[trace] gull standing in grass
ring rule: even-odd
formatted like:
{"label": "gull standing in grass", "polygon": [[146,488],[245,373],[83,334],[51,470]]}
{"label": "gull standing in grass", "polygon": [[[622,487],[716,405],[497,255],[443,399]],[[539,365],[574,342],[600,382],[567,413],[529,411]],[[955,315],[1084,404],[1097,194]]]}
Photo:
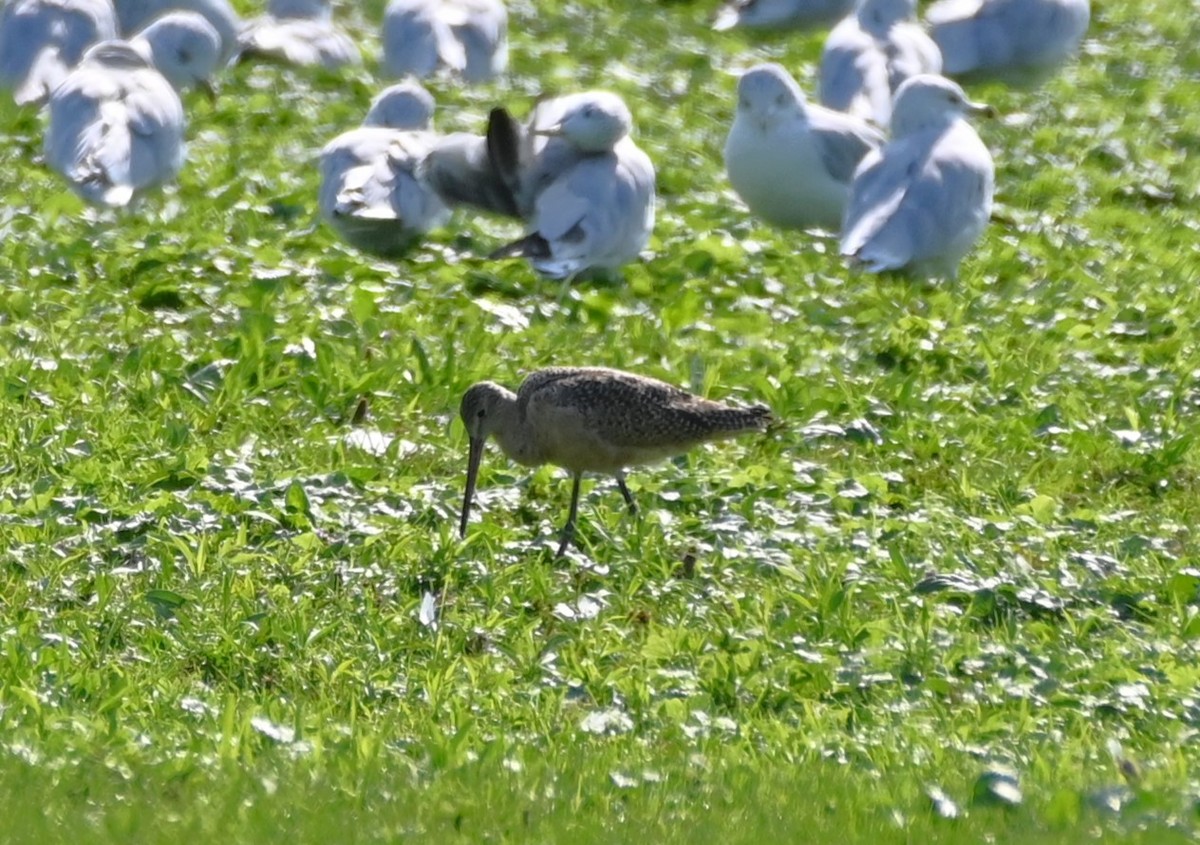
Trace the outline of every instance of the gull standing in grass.
{"label": "gull standing in grass", "polygon": [[772,417],[767,407],[737,408],[700,397],[664,382],[617,370],[587,367],[542,369],[529,375],[516,393],[492,382],[479,382],[465,392],[459,410],[470,439],[467,480],[460,522],[460,534],[465,535],[483,449],[489,437],[494,436],[505,454],[522,465],[535,466],[550,463],[565,467],[573,476],[570,510],[556,555],[563,555],[574,535],[583,472],[612,473],[630,511],[637,509],[624,477],[628,466],[655,462],[684,452],[704,442],[733,437],[744,432],[765,430]]}
{"label": "gull standing in grass", "polygon": [[238,49],[238,32],[241,26],[240,19],[227,0],[114,0],[121,34],[128,37],[146,26],[157,17],[172,11],[192,11],[203,15],[217,32],[220,40],[220,65],[225,67]]}
{"label": "gull standing in grass", "polygon": [[854,0],[732,0],[721,7],[713,24],[713,29],[720,31],[736,28],[777,29],[812,28],[830,25],[850,12],[854,5]]}
{"label": "gull standing in grass", "polygon": [[[96,44],[51,96],[44,150],[48,164],[66,178],[71,188],[89,203],[109,207],[127,206],[134,196],[173,178],[183,165],[185,117],[179,95],[169,80],[188,85],[211,74],[219,64],[219,36],[204,18],[188,15],[192,24],[149,27],[132,42],[113,40]],[[151,63],[153,57],[162,63],[159,70]]]}
{"label": "gull standing in grass", "polygon": [[331,69],[361,62],[361,55],[354,41],[333,23],[330,0],[269,0],[266,15],[249,20],[243,26],[239,35],[239,59],[258,57],[299,66],[319,66]]}
{"label": "gull standing in grass", "polygon": [[20,105],[43,102],[80,60],[85,50],[95,42],[116,38],[117,22],[111,0],[11,0],[0,7],[0,88],[12,90],[15,102]]}
{"label": "gull standing in grass", "polygon": [[362,127],[345,132],[327,144],[321,153],[319,203],[321,215],[342,240],[367,253],[388,257],[402,253],[417,236],[446,221],[450,212],[433,191],[415,177],[415,168],[432,146],[435,137],[430,126],[434,108],[434,98],[420,84],[410,80],[387,88],[374,100]]}
{"label": "gull standing in grass", "polygon": [[507,12],[502,0],[390,0],[385,10],[383,25],[383,69],[394,78],[409,75],[425,78],[444,68],[472,83],[487,82],[500,74],[508,67]]}
{"label": "gull standing in grass", "polygon": [[535,213],[535,202],[540,193],[584,157],[613,151],[622,156],[635,144],[629,136],[624,104],[612,103],[612,116],[606,119],[602,110],[596,113],[592,131],[567,134],[544,130],[560,125],[569,112],[592,101],[597,92],[583,92],[540,101],[522,126],[505,107],[494,108],[489,116],[486,134],[456,133],[442,137],[423,164],[424,176],[446,202],[454,206],[464,206],[529,222]]}
{"label": "gull standing in grass", "polygon": [[447,204],[474,208],[524,221],[530,229],[530,235],[493,253],[493,257],[529,256],[541,273],[564,279],[591,267],[614,268],[632,260],[645,245],[654,224],[654,166],[629,136],[633,118],[624,102],[614,93],[591,91],[541,101],[523,126],[502,107],[491,110],[486,137],[461,132],[440,139],[420,167],[422,176]]}
{"label": "gull standing in grass", "polygon": [[943,57],[943,72],[949,76],[972,79],[994,78],[1013,83],[1036,83],[1052,74],[1076,52],[1090,22],[1090,0],[941,0],[927,9],[926,20]]}
{"label": "gull standing in grass", "polygon": [[808,103],[798,84],[780,65],[769,63],[750,68],[738,81],[738,108],[725,145],[724,158],[729,181],[753,214],[773,225],[785,228],[821,228],[835,232],[841,224],[853,174],[864,157],[884,144],[882,132],[856,117]]}
{"label": "gull standing in grass", "polygon": [[841,238],[841,252],[872,272],[899,271],[918,277],[956,278],[959,261],[981,236],[990,215],[994,189],[994,166],[990,153],[966,118],[967,113],[991,114],[989,106],[970,102],[957,84],[938,75],[918,75],[905,82],[897,93],[893,109],[891,142],[863,160],[855,176]]}
{"label": "gull standing in grass", "polygon": [[919,73],[941,73],[941,55],[936,44],[915,21],[916,0],[860,0],[854,12],[833,29],[825,43],[820,66],[820,100],[827,107],[852,114],[882,126],[889,125],[893,93],[906,79]]}
{"label": "gull standing in grass", "polygon": [[[568,279],[587,270],[613,270],[636,259],[652,232],[655,216],[655,170],[649,158],[629,137],[633,118],[622,98],[610,92],[592,91],[559,98],[534,112],[539,123],[525,133],[502,111],[493,113],[487,140],[489,159],[500,180],[509,186],[512,206],[528,223],[528,235],[493,252],[490,258],[527,257],[538,272],[551,278]],[[549,142],[529,161],[527,140],[547,137],[558,152],[549,155]]]}

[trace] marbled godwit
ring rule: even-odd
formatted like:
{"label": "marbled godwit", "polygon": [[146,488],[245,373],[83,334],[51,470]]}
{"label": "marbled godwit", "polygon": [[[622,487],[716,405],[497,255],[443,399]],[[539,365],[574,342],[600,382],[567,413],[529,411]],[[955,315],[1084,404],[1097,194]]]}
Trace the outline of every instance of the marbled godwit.
{"label": "marbled godwit", "polygon": [[459,409],[470,439],[467,481],[459,532],[465,534],[483,448],[489,436],[494,435],[502,450],[512,459],[529,467],[549,463],[564,467],[574,475],[570,507],[557,555],[562,555],[574,534],[582,474],[586,471],[613,474],[630,511],[637,510],[624,478],[626,467],[660,460],[683,452],[700,443],[765,429],[772,416],[766,407],[735,408],[690,394],[682,389],[651,378],[605,368],[547,368],[530,374],[515,393],[492,382],[478,382],[465,393]]}

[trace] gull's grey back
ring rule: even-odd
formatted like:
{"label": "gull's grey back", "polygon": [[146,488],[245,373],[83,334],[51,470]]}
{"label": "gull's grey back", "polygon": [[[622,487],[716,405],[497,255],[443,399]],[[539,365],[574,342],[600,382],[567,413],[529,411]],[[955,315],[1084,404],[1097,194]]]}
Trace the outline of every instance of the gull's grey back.
{"label": "gull's grey back", "polygon": [[330,0],[268,0],[267,7],[267,13],[276,19],[288,19],[295,18],[328,21],[332,16],[332,9]]}
{"label": "gull's grey back", "polygon": [[227,0],[113,0],[122,33],[128,36],[139,30],[161,15],[173,11],[194,11],[204,16],[217,32],[221,42],[220,65],[227,64],[237,50],[240,19]]}

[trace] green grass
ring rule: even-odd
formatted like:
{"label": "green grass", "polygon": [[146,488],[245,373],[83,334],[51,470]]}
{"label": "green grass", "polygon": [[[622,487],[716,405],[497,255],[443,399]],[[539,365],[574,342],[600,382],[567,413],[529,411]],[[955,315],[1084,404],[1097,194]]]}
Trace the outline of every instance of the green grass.
{"label": "green grass", "polygon": [[[1060,787],[1035,807],[975,806],[968,815],[950,821],[933,814],[921,789],[905,777],[875,777],[864,795],[862,778],[831,762],[800,766],[753,757],[731,764],[727,750],[712,757],[679,745],[649,750],[637,742],[616,741],[547,757],[539,751],[486,744],[477,758],[347,766],[345,755],[315,763],[306,759],[259,763],[253,773],[232,765],[199,769],[179,764],[121,773],[90,762],[53,775],[27,770],[11,773],[20,783],[18,795],[41,789],[34,811],[9,816],[8,833],[13,841],[49,841],[68,829],[78,843],[211,841],[386,842],[422,837],[436,841],[681,841],[908,842],[980,841],[986,835],[1003,842],[1059,843],[1078,839],[1164,843],[1192,841],[1181,831],[1130,825],[1122,834],[1104,826],[1101,811],[1081,806],[1077,793]],[[1159,805],[1153,793],[1131,797],[1127,817],[1174,810]],[[96,799],[119,789],[120,801]]]}
{"label": "green grass", "polygon": [[[88,212],[40,162],[39,118],[0,102],[0,813],[0,839],[14,842],[343,841],[743,841],[950,842],[1183,841],[1198,831],[1200,709],[1197,413],[1200,408],[1195,210],[1200,176],[1200,68],[1193,20],[1169,0],[1099,2],[1082,59],[1040,90],[973,89],[1007,116],[979,128],[997,158],[998,214],[955,285],[932,289],[846,271],[828,242],[756,226],[729,191],[719,164],[737,69],[767,57],[785,62],[810,88],[820,37],[754,39],[708,32],[700,4],[526,4],[513,8],[513,76],[489,90],[435,85],[441,129],[479,129],[492,103],[527,104],[537,93],[603,85],[623,93],[636,114],[638,139],[659,167],[660,213],[649,261],[627,268],[624,280],[559,289],[516,261],[490,265],[478,257],[520,230],[464,214],[399,263],[374,261],[339,245],[315,219],[316,153],[328,138],[359,121],[377,84],[366,69],[326,75],[242,66],[230,72],[216,105],[190,97],[189,162],[177,185],[120,216]],[[525,471],[488,449],[475,521],[464,542],[455,533],[467,456],[457,399],[484,377],[515,385],[525,371],[551,364],[609,365],[664,378],[718,398],[767,402],[787,424],[767,437],[727,443],[630,475],[643,513],[629,518],[610,480],[585,485],[578,554],[552,559],[570,487],[560,470]],[[1000,765],[1017,773],[1022,799],[1009,807],[986,801],[985,773]],[[931,811],[930,788],[942,788],[961,813],[951,822]],[[373,2],[356,24],[368,33],[383,4]]]}

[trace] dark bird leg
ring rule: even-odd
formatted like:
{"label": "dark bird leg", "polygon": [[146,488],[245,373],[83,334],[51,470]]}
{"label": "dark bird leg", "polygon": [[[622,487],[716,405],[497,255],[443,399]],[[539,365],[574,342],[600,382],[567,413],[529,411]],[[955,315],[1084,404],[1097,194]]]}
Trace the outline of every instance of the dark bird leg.
{"label": "dark bird leg", "polygon": [[638,510],[636,503],[631,494],[626,484],[624,473],[622,472],[616,476],[619,489],[624,499],[631,514],[636,514]]}
{"label": "dark bird leg", "polygon": [[578,507],[582,473],[576,472],[573,477],[573,484],[568,519],[562,530],[560,544],[555,555],[560,557],[564,554],[574,537]]}

